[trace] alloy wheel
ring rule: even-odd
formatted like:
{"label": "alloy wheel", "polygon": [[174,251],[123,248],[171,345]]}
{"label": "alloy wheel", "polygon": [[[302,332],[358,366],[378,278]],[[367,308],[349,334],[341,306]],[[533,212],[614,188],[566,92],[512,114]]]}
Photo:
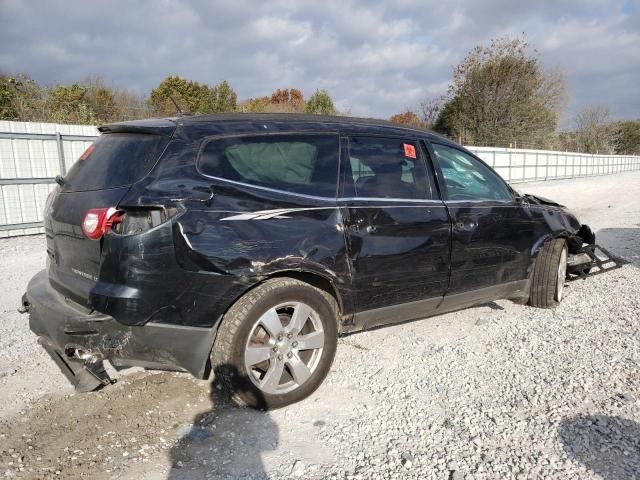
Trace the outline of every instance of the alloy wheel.
{"label": "alloy wheel", "polygon": [[245,368],[251,381],[263,392],[269,394],[284,394],[296,389],[306,382],[315,371],[321,358],[324,344],[324,330],[318,313],[307,304],[300,302],[288,302],[276,306],[263,313],[251,329],[245,348],[244,357]]}
{"label": "alloy wheel", "polygon": [[562,251],[560,258],[557,275],[556,295],[556,299],[559,303],[562,299],[563,289],[566,278],[567,264],[567,250],[565,246]]}

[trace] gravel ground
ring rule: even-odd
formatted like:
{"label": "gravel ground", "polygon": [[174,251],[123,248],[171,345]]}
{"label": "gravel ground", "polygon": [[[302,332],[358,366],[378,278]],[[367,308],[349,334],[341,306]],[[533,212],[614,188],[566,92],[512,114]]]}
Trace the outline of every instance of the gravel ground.
{"label": "gravel ground", "polygon": [[597,232],[598,242],[631,262],[620,270],[567,284],[564,303],[554,310],[541,310],[502,301],[430,319],[342,337],[332,371],[320,389],[304,402],[269,413],[236,408],[219,399],[216,388],[183,374],[136,372],[121,376],[116,385],[98,392],[76,396],[28,331],[26,317],[14,313],[29,277],[44,265],[43,237],[24,237],[0,241],[0,313],[0,476],[23,478],[199,479],[204,478],[394,478],[481,479],[487,478],[632,479],[640,477],[640,173],[522,185],[518,188],[565,203]]}

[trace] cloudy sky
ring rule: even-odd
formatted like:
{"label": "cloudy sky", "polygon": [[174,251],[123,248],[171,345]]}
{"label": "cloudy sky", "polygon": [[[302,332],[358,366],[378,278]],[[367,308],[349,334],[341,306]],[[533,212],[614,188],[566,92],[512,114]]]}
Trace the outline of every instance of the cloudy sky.
{"label": "cloudy sky", "polygon": [[471,48],[498,36],[526,34],[528,40],[540,53],[544,67],[561,68],[567,75],[570,97],[563,124],[570,125],[573,114],[587,104],[606,104],[616,118],[640,118],[640,0],[539,0],[535,1],[499,0],[473,1],[412,0],[366,1],[339,0],[199,1],[180,0],[146,1],[0,0],[0,72],[29,74],[41,84],[68,83],[95,74],[116,85],[144,94],[170,73],[212,84],[227,78],[241,99],[270,94],[275,88],[298,87],[308,96],[317,88],[327,88],[342,109],[360,116],[385,117],[446,91],[453,69]]}

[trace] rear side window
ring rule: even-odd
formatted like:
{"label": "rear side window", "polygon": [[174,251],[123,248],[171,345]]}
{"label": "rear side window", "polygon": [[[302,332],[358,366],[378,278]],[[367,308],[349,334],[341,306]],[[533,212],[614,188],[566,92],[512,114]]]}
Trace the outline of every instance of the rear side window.
{"label": "rear side window", "polygon": [[155,135],[132,133],[109,133],[101,136],[75,163],[65,177],[65,183],[63,191],[69,192],[104,189],[130,185],[144,177],[151,169],[169,141],[167,137]]}
{"label": "rear side window", "polygon": [[347,195],[355,194],[356,197],[369,198],[427,199],[431,198],[425,163],[420,149],[416,141],[408,139],[375,137],[349,137],[349,166],[352,172],[346,176],[345,191]]}
{"label": "rear side window", "polygon": [[258,136],[232,137],[214,140],[206,143],[199,158],[199,169],[203,174],[263,187],[271,188],[290,192],[317,196],[334,197],[336,191],[339,145],[337,135],[262,135]]}

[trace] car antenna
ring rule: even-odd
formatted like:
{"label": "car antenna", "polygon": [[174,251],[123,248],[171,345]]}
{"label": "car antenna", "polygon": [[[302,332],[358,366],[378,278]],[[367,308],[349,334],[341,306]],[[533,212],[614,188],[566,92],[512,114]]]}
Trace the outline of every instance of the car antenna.
{"label": "car antenna", "polygon": [[188,112],[185,112],[182,110],[177,102],[171,94],[168,95],[168,96],[176,108],[177,111],[180,117],[192,115]]}

